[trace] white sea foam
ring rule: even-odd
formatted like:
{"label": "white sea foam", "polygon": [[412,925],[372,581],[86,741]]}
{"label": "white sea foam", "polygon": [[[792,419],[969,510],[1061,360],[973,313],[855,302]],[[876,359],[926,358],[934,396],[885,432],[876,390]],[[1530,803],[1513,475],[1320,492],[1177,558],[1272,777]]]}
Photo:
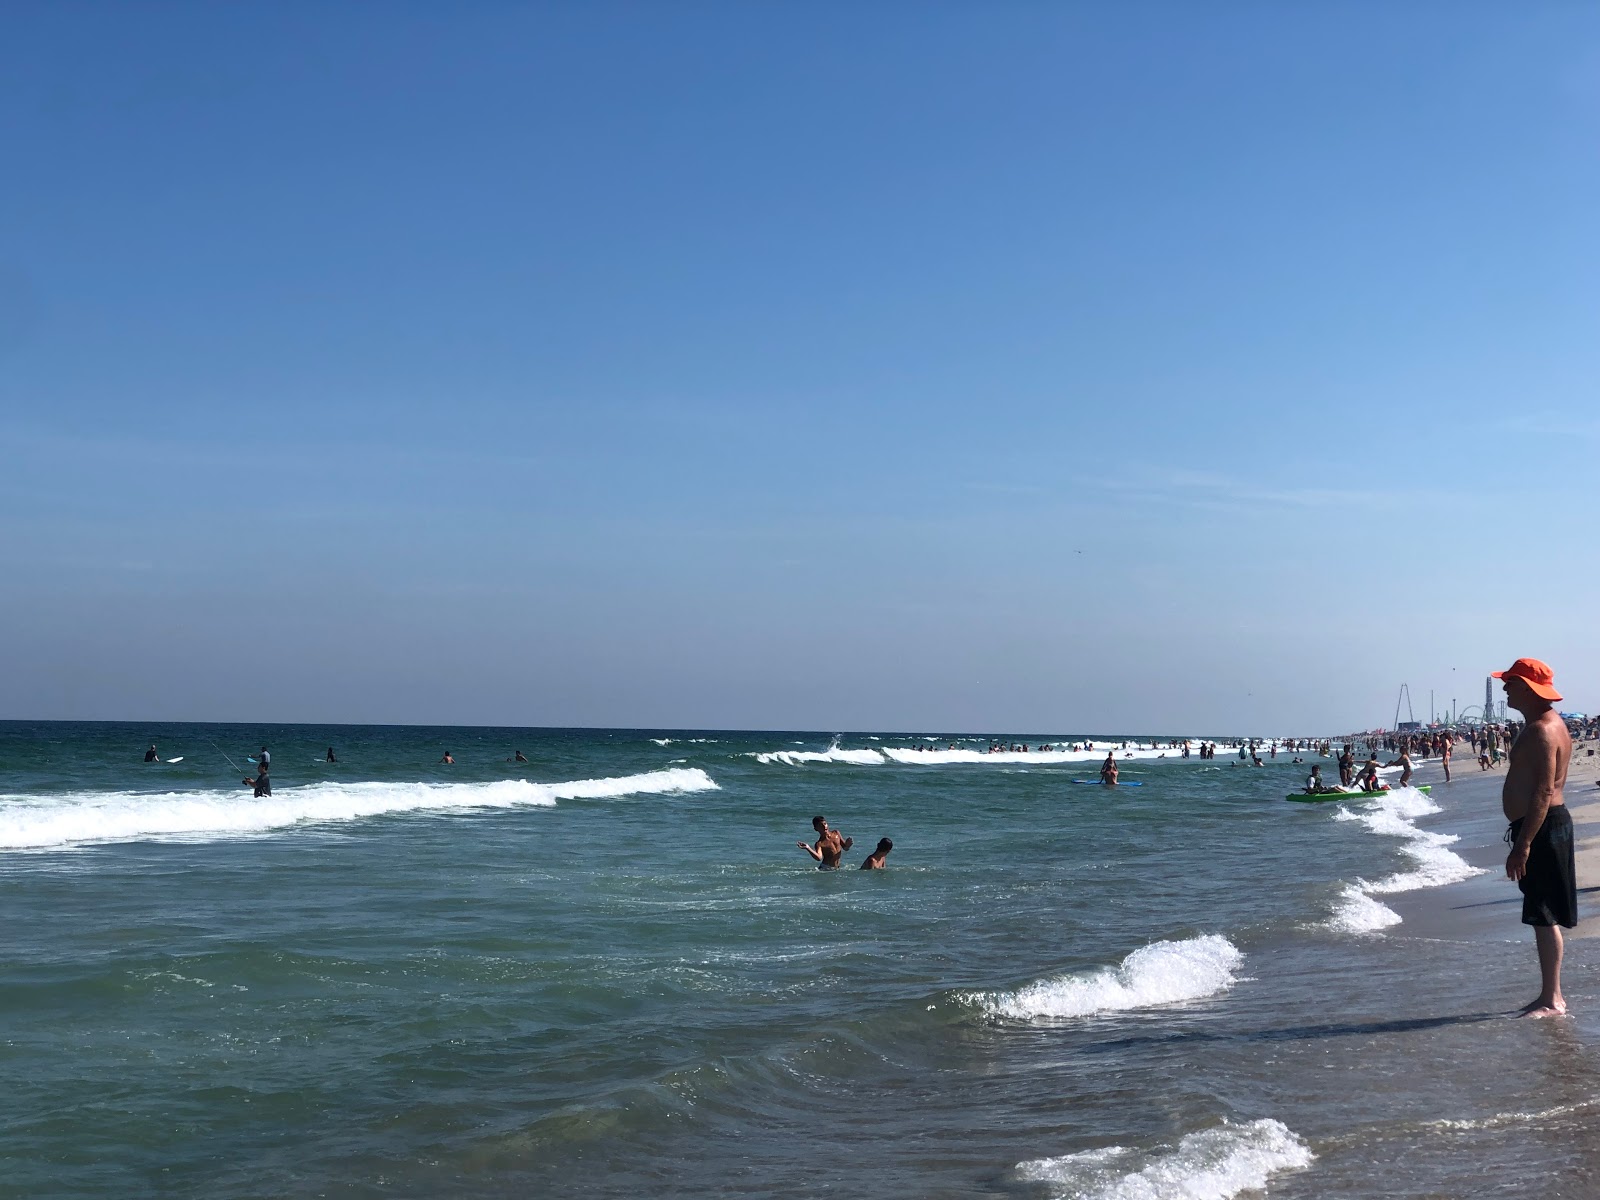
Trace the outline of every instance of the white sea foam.
{"label": "white sea foam", "polygon": [[542,784],[516,780],[479,783],[323,783],[279,790],[274,796],[256,799],[242,788],[229,792],[198,791],[158,794],[125,792],[68,794],[60,796],[0,796],[0,851],[64,848],[90,843],[148,840],[204,840],[264,834],[302,823],[333,823],[407,812],[553,806],[559,801],[712,790],[718,785],[698,768],[674,768],[630,776]]}
{"label": "white sea foam", "polygon": [[[937,766],[959,764],[1011,765],[1022,763],[1039,766],[1101,763],[1107,751],[1089,749],[1079,750],[1063,749],[1019,751],[1002,750],[993,752],[975,749],[917,749],[909,747],[884,746],[854,749],[843,749],[836,740],[824,751],[800,751],[784,750],[749,753],[760,763],[796,766],[813,763],[848,763],[856,765],[886,765]],[[1181,751],[1163,748],[1116,751],[1117,761],[1168,759],[1181,759]]]}
{"label": "white sea foam", "polygon": [[1309,1166],[1315,1157],[1305,1142],[1277,1120],[1263,1119],[1240,1125],[1224,1125],[1185,1136],[1174,1146],[1150,1154],[1117,1146],[1019,1163],[1015,1170],[1024,1180],[1049,1184],[1053,1197],[1076,1200],[1229,1200],[1243,1192],[1264,1189],[1271,1175]]}
{"label": "white sea foam", "polygon": [[1325,927],[1345,932],[1371,932],[1400,923],[1400,916],[1372,896],[1398,893],[1456,883],[1482,873],[1447,847],[1458,840],[1456,836],[1421,830],[1413,822],[1416,818],[1440,811],[1439,806],[1417,789],[1407,786],[1374,798],[1358,809],[1340,809],[1333,814],[1335,820],[1359,822],[1378,835],[1403,839],[1402,852],[1417,864],[1413,870],[1398,872],[1377,881],[1360,880],[1344,888]]}
{"label": "white sea foam", "polygon": [[961,998],[989,1014],[1014,1019],[1065,1018],[1151,1007],[1196,999],[1227,990],[1236,980],[1234,972],[1244,957],[1228,939],[1214,934],[1181,941],[1160,941],[1131,952],[1118,967],[1079,975],[1068,974],[1047,978],[1012,991],[966,994]]}
{"label": "white sea foam", "polygon": [[1371,932],[1401,923],[1402,918],[1390,908],[1373,898],[1359,884],[1344,886],[1332,917],[1325,923],[1326,927],[1345,932]]}
{"label": "white sea foam", "polygon": [[862,765],[882,765],[885,760],[878,750],[870,748],[848,750],[832,747],[825,751],[780,751],[756,753],[752,755],[758,762],[766,764],[777,763],[794,766],[809,763],[835,762]]}

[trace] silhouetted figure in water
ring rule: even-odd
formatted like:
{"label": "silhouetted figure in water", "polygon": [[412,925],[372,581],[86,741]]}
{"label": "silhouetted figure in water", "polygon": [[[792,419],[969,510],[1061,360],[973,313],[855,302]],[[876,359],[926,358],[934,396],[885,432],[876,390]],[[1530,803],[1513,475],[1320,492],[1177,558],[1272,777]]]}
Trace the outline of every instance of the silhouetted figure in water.
{"label": "silhouetted figure in water", "polygon": [[259,762],[257,776],[253,779],[247,778],[241,781],[244,785],[253,787],[255,799],[272,795],[271,786],[267,762]]}

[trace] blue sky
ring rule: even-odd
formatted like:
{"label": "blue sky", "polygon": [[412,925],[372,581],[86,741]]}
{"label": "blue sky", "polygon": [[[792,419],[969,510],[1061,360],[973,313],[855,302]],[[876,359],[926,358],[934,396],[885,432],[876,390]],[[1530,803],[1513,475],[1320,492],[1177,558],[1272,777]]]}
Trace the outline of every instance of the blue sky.
{"label": "blue sky", "polygon": [[16,5],[0,56],[0,617],[9,633],[0,717],[199,719],[1051,731],[1331,732],[1390,720],[1402,681],[1423,706],[1481,702],[1483,674],[1525,653],[1549,659],[1574,708],[1598,707],[1592,461],[1600,449],[1600,13],[1580,5]]}

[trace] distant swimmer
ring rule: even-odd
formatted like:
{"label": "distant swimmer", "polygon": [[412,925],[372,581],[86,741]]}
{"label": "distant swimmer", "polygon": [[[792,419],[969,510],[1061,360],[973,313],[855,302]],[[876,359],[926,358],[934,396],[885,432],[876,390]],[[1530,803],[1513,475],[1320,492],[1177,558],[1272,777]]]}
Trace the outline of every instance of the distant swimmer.
{"label": "distant swimmer", "polygon": [[145,753],[143,761],[147,763],[160,761],[155,744],[151,744],[149,748]]}
{"label": "distant swimmer", "polygon": [[328,763],[335,763],[338,761],[333,748],[329,747],[327,750],[325,760]]}
{"label": "distant swimmer", "polygon": [[1103,785],[1114,786],[1118,784],[1118,768],[1113,752],[1108,752],[1106,759],[1099,771],[1100,779]]}
{"label": "distant swimmer", "polygon": [[874,852],[862,863],[861,870],[867,870],[884,869],[886,856],[893,848],[892,840],[886,837],[880,840]]}
{"label": "distant swimmer", "polygon": [[830,829],[824,817],[815,816],[812,823],[813,829],[818,833],[818,838],[814,846],[802,841],[798,842],[797,846],[805,851],[816,861],[820,870],[832,870],[838,868],[844,852],[849,850],[853,844],[853,838],[842,838],[839,831]]}
{"label": "distant swimmer", "polygon": [[258,756],[258,761],[264,771],[270,768],[270,755],[266,746],[262,746]]}
{"label": "distant swimmer", "polygon": [[519,750],[514,751],[514,762],[525,763],[529,761],[523,753]]}
{"label": "distant swimmer", "polygon": [[453,758],[452,754],[447,750],[439,761],[440,764],[454,765],[455,760]]}

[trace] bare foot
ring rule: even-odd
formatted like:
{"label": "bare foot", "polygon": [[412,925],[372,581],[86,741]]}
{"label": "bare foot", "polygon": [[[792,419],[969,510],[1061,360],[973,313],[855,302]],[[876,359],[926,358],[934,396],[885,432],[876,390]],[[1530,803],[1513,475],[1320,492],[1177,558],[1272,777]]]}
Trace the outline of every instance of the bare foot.
{"label": "bare foot", "polygon": [[1565,1007],[1543,1006],[1526,1011],[1522,1015],[1529,1018],[1545,1018],[1565,1015],[1566,1011]]}
{"label": "bare foot", "polygon": [[1554,1004],[1546,1003],[1541,999],[1533,1002],[1518,1011],[1518,1017],[1537,1018],[1542,1018],[1565,1015],[1567,1010],[1564,1001],[1558,1001]]}

